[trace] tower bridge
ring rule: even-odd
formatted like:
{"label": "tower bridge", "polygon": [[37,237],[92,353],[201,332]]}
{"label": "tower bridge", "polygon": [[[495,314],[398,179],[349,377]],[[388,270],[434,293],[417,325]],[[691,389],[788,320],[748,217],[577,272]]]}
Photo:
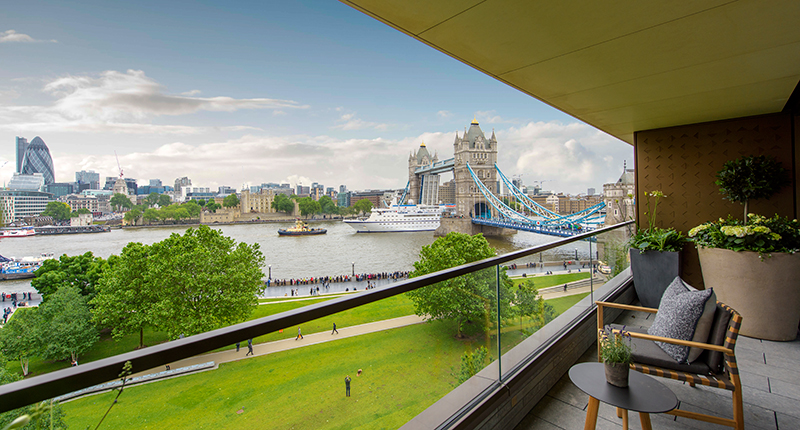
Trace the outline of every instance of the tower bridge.
{"label": "tower bridge", "polygon": [[[590,230],[603,223],[605,203],[600,203],[577,213],[561,215],[539,204],[527,196],[505,176],[497,165],[498,144],[494,130],[488,140],[475,118],[461,136],[457,133],[453,144],[455,157],[440,161],[437,154],[431,155],[423,141],[417,151],[409,155],[409,178],[402,200],[427,205],[439,205],[439,174],[453,172],[455,191],[455,216],[459,219],[466,219],[477,227],[493,227],[500,230],[504,229],[528,231],[557,236],[570,236]],[[501,195],[501,183],[505,185],[506,193]]]}

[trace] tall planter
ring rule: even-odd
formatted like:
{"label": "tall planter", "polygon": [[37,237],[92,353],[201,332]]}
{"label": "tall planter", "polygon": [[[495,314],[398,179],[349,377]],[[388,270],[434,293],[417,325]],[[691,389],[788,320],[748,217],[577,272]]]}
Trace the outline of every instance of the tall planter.
{"label": "tall planter", "polygon": [[743,251],[739,252],[716,248],[700,248],[698,250],[705,288],[713,288],[718,300],[730,306],[743,317],[740,333],[745,336],[768,340],[783,341],[793,340],[797,337],[798,325],[800,321],[800,254],[773,253],[762,261],[757,252]]}
{"label": "tall planter", "polygon": [[680,274],[680,252],[658,251],[649,251],[641,253],[639,249],[632,248],[630,252],[632,272],[635,290],[643,307],[658,308],[662,295],[671,282]]}

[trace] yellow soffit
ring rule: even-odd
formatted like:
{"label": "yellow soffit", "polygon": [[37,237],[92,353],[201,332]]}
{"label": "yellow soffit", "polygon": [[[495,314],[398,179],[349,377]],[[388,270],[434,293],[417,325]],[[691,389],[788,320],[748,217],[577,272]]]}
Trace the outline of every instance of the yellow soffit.
{"label": "yellow soffit", "polygon": [[500,81],[631,144],[636,131],[781,111],[800,80],[800,7],[796,0],[712,0],[688,2],[624,0],[609,2],[578,0],[567,2],[537,2],[522,0],[451,1],[407,0],[340,0],[345,3]]}

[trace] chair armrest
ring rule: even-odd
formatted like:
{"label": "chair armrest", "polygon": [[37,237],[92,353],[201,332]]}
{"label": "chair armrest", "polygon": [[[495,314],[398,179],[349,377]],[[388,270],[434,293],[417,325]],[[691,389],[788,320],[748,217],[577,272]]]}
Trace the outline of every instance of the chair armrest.
{"label": "chair armrest", "polygon": [[597,308],[607,307],[616,308],[625,310],[638,311],[642,311],[652,313],[657,313],[658,309],[638,306],[629,305],[614,303],[612,302],[596,301]]}
{"label": "chair armrest", "polygon": [[[625,331],[626,335],[630,335],[631,337],[654,341],[658,341],[673,344],[684,346],[700,348],[723,353],[727,355],[734,355],[734,353],[731,349],[718,345],[696,342],[651,335],[648,334]],[[613,330],[613,332],[620,332],[620,330]]]}

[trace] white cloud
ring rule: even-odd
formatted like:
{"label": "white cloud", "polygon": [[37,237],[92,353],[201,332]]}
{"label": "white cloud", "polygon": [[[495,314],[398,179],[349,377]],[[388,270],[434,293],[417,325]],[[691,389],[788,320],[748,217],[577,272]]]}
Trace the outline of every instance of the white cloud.
{"label": "white cloud", "polygon": [[[390,124],[364,121],[356,117],[354,113],[348,113],[346,114],[342,114],[338,120],[341,123],[332,127],[333,129],[346,130],[360,130],[364,129],[387,130]],[[341,108],[337,108],[336,111],[341,111]]]}
{"label": "white cloud", "polygon": [[57,43],[56,40],[43,41],[45,40],[37,40],[26,34],[18,33],[12,29],[4,32],[0,33],[0,43],[6,43],[21,42],[25,43],[38,42],[48,42]]}
{"label": "white cloud", "polygon": [[180,93],[180,95],[187,96],[194,96],[202,93],[201,91],[197,89],[194,89],[189,91]]}
{"label": "white cloud", "polygon": [[476,111],[475,116],[479,121],[480,123],[491,124],[504,123],[508,123],[515,122],[514,120],[510,120],[504,119],[497,115],[495,115],[495,110],[489,111]]}
{"label": "white cloud", "polygon": [[449,111],[445,110],[441,110],[437,112],[437,116],[441,118],[448,118],[452,116],[453,114]]}
{"label": "white cloud", "polygon": [[52,108],[68,118],[93,118],[105,121],[125,119],[142,119],[148,117],[162,115],[183,115],[203,111],[222,111],[231,112],[242,109],[277,109],[308,108],[294,101],[264,98],[238,99],[223,96],[211,97],[197,97],[165,94],[161,85],[146,76],[144,72],[139,70],[129,70],[124,73],[116,71],[106,71],[97,76],[70,76],[59,78],[45,85],[44,91],[59,97]]}

